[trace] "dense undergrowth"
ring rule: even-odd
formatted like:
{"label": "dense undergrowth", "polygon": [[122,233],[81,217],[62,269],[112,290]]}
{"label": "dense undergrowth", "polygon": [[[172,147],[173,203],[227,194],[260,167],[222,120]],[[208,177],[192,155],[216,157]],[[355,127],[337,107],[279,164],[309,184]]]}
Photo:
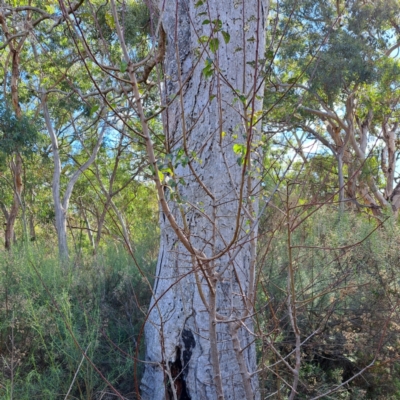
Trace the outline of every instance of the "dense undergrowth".
{"label": "dense undergrowth", "polygon": [[[11,254],[0,259],[0,398],[24,400],[40,399],[45,400],[60,399],[106,399],[111,390],[91,364],[95,365],[108,381],[126,398],[134,398],[135,386],[133,371],[140,375],[141,365],[135,366],[135,358],[141,356],[142,345],[137,354],[137,346],[141,330],[151,294],[151,274],[157,254],[152,247],[155,243],[147,242],[147,248],[136,248],[134,261],[123,247],[109,245],[95,256],[87,255],[60,267],[55,251],[43,244],[28,248],[16,250]],[[91,361],[83,358],[82,349]]]}
{"label": "dense undergrowth", "polygon": [[[276,229],[266,254],[260,254],[264,266],[260,279],[259,306],[264,305],[259,321],[263,335],[260,352],[261,366],[274,365],[274,368],[265,368],[261,380],[268,393],[275,393],[273,398],[286,400],[289,389],[283,382],[291,382],[292,374],[270,346],[275,346],[291,365],[295,364],[294,350],[295,346],[294,330],[287,311],[289,264],[293,264],[297,323],[301,338],[301,372],[297,399],[311,399],[318,396],[328,399],[400,399],[400,230],[391,216],[383,223],[358,212],[341,213],[333,206],[326,206],[293,229],[289,242],[287,229]],[[295,227],[313,208],[304,213],[294,205],[289,226]],[[287,222],[287,218],[282,218],[278,223]],[[291,249],[291,260],[289,256],[289,245]]]}
{"label": "dense undergrowth", "polygon": [[[301,336],[301,372],[297,399],[310,399],[327,392],[322,398],[339,399],[400,399],[400,313],[400,235],[398,227],[390,217],[383,225],[362,214],[349,212],[340,214],[335,208],[327,206],[311,216],[294,229],[289,240],[285,216],[278,216],[272,208],[261,226],[257,313],[258,353],[260,371],[260,386],[264,394],[278,400],[287,398],[292,375],[287,365],[294,365],[294,331],[287,312],[288,274],[290,263],[294,272],[298,326]],[[135,384],[140,380],[143,365],[135,362],[137,357],[142,359],[144,341],[142,329],[151,294],[150,286],[157,256],[158,234],[149,232],[135,249],[134,259],[124,247],[109,243],[94,256],[88,251],[82,251],[67,265],[60,265],[53,245],[37,243],[14,250],[11,254],[0,257],[0,399],[9,400],[101,399],[116,398],[98,370],[125,399],[137,399]],[[294,214],[289,217],[293,227],[302,217]]]}

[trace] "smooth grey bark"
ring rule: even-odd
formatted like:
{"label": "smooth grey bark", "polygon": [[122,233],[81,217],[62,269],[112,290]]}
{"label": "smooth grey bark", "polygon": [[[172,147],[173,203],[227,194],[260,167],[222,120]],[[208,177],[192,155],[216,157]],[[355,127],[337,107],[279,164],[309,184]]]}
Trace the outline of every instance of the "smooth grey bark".
{"label": "smooth grey bark", "polygon": [[[257,175],[253,168],[259,159],[252,152],[259,133],[253,125],[256,111],[261,110],[263,90],[261,74],[265,42],[264,33],[268,1],[205,1],[196,8],[194,1],[172,0],[162,3],[160,12],[167,39],[167,50],[165,62],[165,102],[172,102],[164,114],[164,127],[174,174],[170,178],[176,183],[165,188],[169,208],[173,217],[167,215],[165,203],[160,214],[161,241],[153,296],[145,329],[146,343],[146,364],[141,387],[143,400],[180,399],[256,399],[260,398],[256,370],[255,339],[252,320],[254,299],[257,223]],[[231,36],[229,43],[225,43],[222,34],[213,30],[217,25]],[[211,61],[212,77],[206,78],[201,70]],[[211,39],[219,39],[219,47],[215,54],[210,49]],[[178,234],[172,219],[178,223],[183,240]],[[185,157],[179,156],[180,150],[185,153]]]}
{"label": "smooth grey bark", "polygon": [[53,127],[47,105],[46,95],[43,95],[41,101],[46,126],[51,140],[54,164],[54,168],[52,186],[52,192],[55,211],[55,221],[58,239],[58,246],[60,259],[68,259],[69,256],[67,238],[67,214],[70,200],[74,186],[82,173],[94,162],[101,145],[105,131],[106,124],[103,126],[101,130],[96,144],[88,160],[75,171],[68,183],[63,197],[61,194],[61,187],[60,183],[61,175],[61,160],[59,152],[58,139]]}

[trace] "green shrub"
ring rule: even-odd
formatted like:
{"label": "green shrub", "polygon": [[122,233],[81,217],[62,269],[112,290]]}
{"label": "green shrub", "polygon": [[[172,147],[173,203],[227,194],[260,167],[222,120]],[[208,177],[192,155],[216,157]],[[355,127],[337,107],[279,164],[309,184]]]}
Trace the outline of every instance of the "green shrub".
{"label": "green shrub", "polygon": [[[387,399],[400,397],[397,373],[400,355],[400,320],[399,316],[400,296],[400,257],[399,253],[400,231],[390,218],[383,225],[356,212],[340,213],[334,206],[325,206],[300,224],[291,234],[292,263],[295,279],[297,323],[301,334],[301,374],[297,398],[310,398],[320,395],[350,379],[351,381],[329,397],[340,399]],[[294,365],[295,336],[288,312],[288,288],[289,245],[286,223],[281,223],[261,246],[260,252],[262,256],[263,245],[270,244],[264,259],[260,278],[258,310],[263,310],[259,317],[259,322],[263,336],[259,346],[260,365],[266,369],[263,373],[263,384],[267,392],[280,390],[280,399],[286,398],[290,390],[283,380],[292,383],[293,375],[277,355],[269,350],[272,344],[290,364]],[[293,227],[298,220],[294,210],[290,220]],[[372,366],[354,379],[351,378],[373,362]],[[268,367],[274,365],[274,374]]]}
{"label": "green shrub", "polygon": [[[83,348],[91,361],[121,394],[128,398],[133,398],[135,390],[133,377],[134,359],[142,350],[138,344],[138,338],[151,295],[149,278],[142,274],[124,248],[111,244],[106,246],[95,257],[80,259],[79,265],[73,262],[61,269],[55,251],[40,244],[35,247],[16,250],[0,259],[0,399],[30,400],[35,399],[48,400],[64,398],[70,389],[70,398],[89,399],[99,398],[110,389],[88,361],[81,356]],[[149,275],[154,268],[155,258],[148,255],[157,253],[144,241],[142,246],[138,245],[135,258],[142,272]]]}

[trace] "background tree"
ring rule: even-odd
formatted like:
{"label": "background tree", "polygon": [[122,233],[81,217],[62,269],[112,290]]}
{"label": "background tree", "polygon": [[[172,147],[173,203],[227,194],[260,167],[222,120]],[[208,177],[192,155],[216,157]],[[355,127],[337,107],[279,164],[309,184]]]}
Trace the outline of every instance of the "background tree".
{"label": "background tree", "polygon": [[[59,252],[62,259],[68,258],[67,229],[67,214],[70,200],[74,186],[77,181],[83,172],[93,163],[101,145],[106,128],[105,126],[101,127],[96,143],[92,150],[90,155],[86,162],[80,166],[72,175],[67,184],[65,192],[61,201],[60,185],[61,173],[61,161],[59,151],[58,139],[53,127],[48,109],[46,97],[43,96],[41,103],[44,113],[44,117],[46,124],[52,143],[52,149],[54,161],[54,170],[52,187],[55,212],[56,226],[58,237]],[[79,132],[75,132],[78,135],[82,134]]]}
{"label": "background tree", "polygon": [[[395,115],[398,105],[396,91],[398,76],[398,62],[387,56],[386,51],[391,45],[391,38],[394,32],[393,24],[397,17],[398,3],[394,1],[387,4],[378,1],[371,4],[356,1],[337,6],[336,2],[318,3],[302,2],[297,5],[288,0],[283,5],[290,40],[279,49],[280,58],[275,71],[277,79],[273,84],[284,90],[289,90],[289,94],[281,104],[287,110],[284,115],[276,113],[281,123],[308,134],[309,139],[316,139],[335,156],[337,164],[339,202],[351,199],[351,204],[356,205],[362,203],[377,213],[379,208],[385,208],[391,201],[394,211],[398,210],[398,200],[393,198],[394,163],[396,150],[394,143],[397,128]],[[378,155],[381,150],[383,155],[384,183]],[[393,88],[390,93],[385,89],[389,87]]]}

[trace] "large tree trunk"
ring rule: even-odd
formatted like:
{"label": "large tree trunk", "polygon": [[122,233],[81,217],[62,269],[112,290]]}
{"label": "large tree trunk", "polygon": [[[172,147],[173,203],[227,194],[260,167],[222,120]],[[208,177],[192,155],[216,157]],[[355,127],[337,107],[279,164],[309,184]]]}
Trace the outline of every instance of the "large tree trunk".
{"label": "large tree trunk", "polygon": [[[167,215],[165,205],[161,214],[161,242],[153,297],[145,330],[146,338],[146,367],[141,387],[143,399],[250,399],[259,398],[256,370],[256,360],[252,318],[254,301],[257,222],[258,209],[255,164],[259,161],[252,152],[259,133],[259,127],[254,114],[261,109],[263,89],[261,74],[264,51],[264,25],[267,15],[267,2],[254,0],[244,2],[227,0],[197,2],[184,0],[166,1],[162,16],[162,24],[167,36],[167,51],[165,63],[165,99],[172,102],[164,114],[165,129],[171,160],[170,167],[175,168],[171,178],[176,183],[165,188],[170,209],[185,239],[178,240],[176,226],[171,225],[172,217]],[[216,31],[219,29],[230,34],[229,44],[223,41],[229,36]],[[219,47],[214,54],[216,43],[219,39]]]}

